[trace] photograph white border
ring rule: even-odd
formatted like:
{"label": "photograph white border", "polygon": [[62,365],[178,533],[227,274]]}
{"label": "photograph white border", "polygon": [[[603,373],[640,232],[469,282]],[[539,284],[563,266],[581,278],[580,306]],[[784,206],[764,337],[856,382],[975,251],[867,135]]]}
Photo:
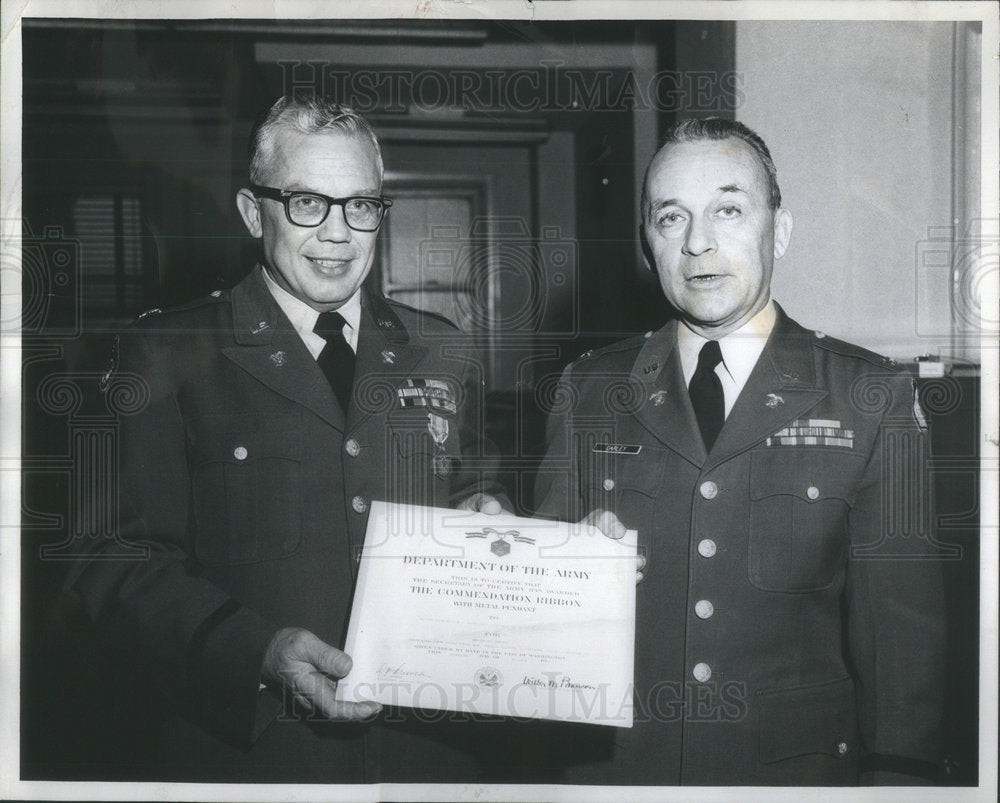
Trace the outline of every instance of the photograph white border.
{"label": "photograph white border", "polygon": [[[0,152],[0,233],[6,254],[16,254],[20,242],[21,190],[21,50],[20,21],[22,17],[96,18],[130,20],[143,18],[302,19],[329,17],[403,19],[507,19],[534,21],[563,19],[850,20],[979,20],[983,25],[981,65],[982,219],[996,222],[1000,217],[998,206],[998,5],[993,2],[778,2],[676,2],[568,0],[466,0],[440,1],[358,0],[334,7],[324,2],[221,2],[217,0],[104,2],[34,0],[30,2],[5,2],[1,11],[2,148]],[[25,799],[108,800],[154,799],[245,800],[519,800],[604,800],[623,796],[609,787],[435,785],[427,786],[226,785],[210,784],[27,782],[19,781],[20,551],[19,513],[21,504],[19,468],[21,353],[16,324],[20,314],[20,272],[4,255],[0,281],[0,499],[0,797]],[[982,346],[981,494],[980,691],[980,787],[947,787],[945,793],[951,801],[995,800],[997,785],[997,688],[998,517],[1000,510],[998,491],[998,345],[995,332],[984,332]],[[775,801],[799,801],[805,793],[840,800],[940,801],[942,787],[904,789],[768,789],[766,798]],[[626,795],[633,800],[706,800],[706,789],[630,787]],[[981,282],[984,317],[992,322],[1000,319],[998,273],[995,269]],[[712,788],[711,799],[727,801],[761,799],[762,788]]]}

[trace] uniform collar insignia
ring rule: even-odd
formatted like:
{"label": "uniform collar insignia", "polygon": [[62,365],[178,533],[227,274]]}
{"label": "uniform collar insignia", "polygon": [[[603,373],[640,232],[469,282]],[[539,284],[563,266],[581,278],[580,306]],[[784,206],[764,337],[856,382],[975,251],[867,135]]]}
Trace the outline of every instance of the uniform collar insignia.
{"label": "uniform collar insignia", "polygon": [[408,333],[402,321],[385,298],[380,294],[364,288],[362,296],[362,308],[369,311],[376,326],[388,340],[394,343],[405,343],[409,341]]}

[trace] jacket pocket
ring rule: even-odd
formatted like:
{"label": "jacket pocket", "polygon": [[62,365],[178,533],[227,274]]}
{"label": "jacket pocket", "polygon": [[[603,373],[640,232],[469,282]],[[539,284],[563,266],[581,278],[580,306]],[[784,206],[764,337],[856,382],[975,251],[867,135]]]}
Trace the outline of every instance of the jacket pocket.
{"label": "jacket pocket", "polygon": [[189,447],[192,470],[193,505],[195,528],[195,555],[206,565],[250,563],[289,555],[298,548],[301,538],[301,466],[303,450],[300,431],[214,431],[201,429]]}
{"label": "jacket pocket", "polygon": [[750,521],[748,565],[749,579],[760,590],[782,592],[809,592],[831,587],[846,558],[848,537],[847,518],[858,479],[864,467],[864,459],[859,455],[787,447],[762,450],[752,453],[750,476]]}
{"label": "jacket pocket", "polygon": [[804,755],[823,754],[842,759],[857,754],[858,734],[856,719],[854,682],[849,676],[838,680],[785,689],[758,692],[760,759],[765,764]]}

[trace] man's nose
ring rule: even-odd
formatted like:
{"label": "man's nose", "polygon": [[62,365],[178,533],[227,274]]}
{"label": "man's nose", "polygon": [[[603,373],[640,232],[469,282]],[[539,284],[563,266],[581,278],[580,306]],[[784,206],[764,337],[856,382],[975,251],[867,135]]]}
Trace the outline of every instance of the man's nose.
{"label": "man's nose", "polygon": [[338,242],[346,242],[351,240],[352,231],[346,222],[344,206],[332,203],[325,220],[317,228],[317,239]]}
{"label": "man's nose", "polygon": [[688,227],[682,248],[684,254],[690,256],[698,256],[715,250],[716,246],[713,226],[701,216],[696,216],[691,219]]}

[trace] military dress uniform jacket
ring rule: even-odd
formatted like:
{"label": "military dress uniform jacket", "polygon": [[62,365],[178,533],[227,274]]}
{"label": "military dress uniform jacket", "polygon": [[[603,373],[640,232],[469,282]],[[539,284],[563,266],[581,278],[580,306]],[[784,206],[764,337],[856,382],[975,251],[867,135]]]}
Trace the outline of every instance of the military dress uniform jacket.
{"label": "military dress uniform jacket", "polygon": [[775,328],[711,451],[706,454],[682,375],[674,321],[656,332],[592,352],[568,366],[552,399],[547,453],[539,475],[540,514],[574,521],[595,508],[611,510],[637,534],[647,561],[644,580],[636,587],[635,726],[631,730],[604,728],[579,736],[578,763],[567,782],[720,785],[844,785],[862,782],[915,782],[938,761],[943,689],[944,613],[940,565],[930,532],[930,490],[925,472],[927,436],[909,375],[884,358],[798,326],[779,310]]}
{"label": "military dress uniform jacket", "polygon": [[237,286],[179,308],[147,315],[120,337],[119,359],[107,379],[107,394],[130,394],[131,404],[120,420],[119,526],[114,537],[93,544],[92,556],[75,567],[69,582],[95,620],[118,640],[149,656],[158,673],[149,679],[187,719],[170,719],[164,733],[164,773],[180,779],[331,781],[425,780],[446,767],[460,777],[464,751],[434,741],[445,729],[410,721],[363,726],[292,719],[278,691],[258,689],[264,649],[280,626],[302,626],[334,646],[343,647],[360,547],[374,499],[448,507],[478,491],[496,493],[494,459],[482,437],[482,368],[467,338],[445,321],[368,293],[363,298],[352,403],[345,415],[319,367],[267,289],[259,267]]}

